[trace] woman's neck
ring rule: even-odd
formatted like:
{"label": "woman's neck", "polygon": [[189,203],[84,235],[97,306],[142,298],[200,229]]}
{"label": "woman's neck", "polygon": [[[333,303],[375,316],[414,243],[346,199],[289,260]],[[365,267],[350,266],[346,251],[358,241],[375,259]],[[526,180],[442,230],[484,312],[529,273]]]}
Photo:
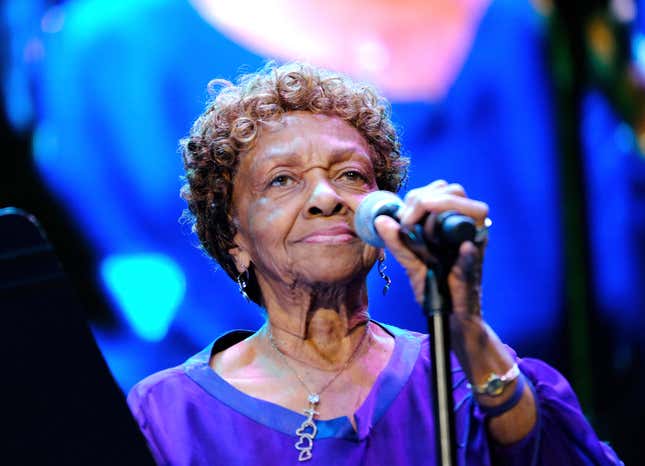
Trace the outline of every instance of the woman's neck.
{"label": "woman's neck", "polygon": [[352,354],[363,337],[369,317],[367,309],[367,294],[365,281],[340,287],[320,286],[291,288],[287,293],[264,292],[267,287],[262,287],[268,316],[267,325],[262,331],[268,339],[270,331],[275,342],[284,354],[304,364],[326,370],[335,370],[342,366]]}

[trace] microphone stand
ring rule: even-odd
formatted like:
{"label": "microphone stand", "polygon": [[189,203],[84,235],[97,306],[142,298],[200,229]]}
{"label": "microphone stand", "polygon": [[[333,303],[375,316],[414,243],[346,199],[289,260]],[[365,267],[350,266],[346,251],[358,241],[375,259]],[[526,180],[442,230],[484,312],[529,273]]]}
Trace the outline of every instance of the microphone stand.
{"label": "microphone stand", "polygon": [[433,401],[435,425],[435,444],[438,452],[439,466],[456,466],[456,435],[454,417],[454,402],[452,392],[452,376],[450,354],[450,317],[451,309],[449,296],[442,296],[439,284],[448,277],[439,276],[435,267],[428,266],[425,285],[423,310],[427,320],[428,329],[430,336],[430,357],[432,369],[431,394]]}
{"label": "microphone stand", "polygon": [[[452,391],[452,375],[450,353],[450,315],[452,311],[452,302],[447,281],[448,274],[458,255],[458,245],[446,248],[426,239],[431,237],[431,220],[425,220],[423,226],[416,224],[412,230],[401,229],[401,239],[427,266],[424,295],[423,311],[427,319],[428,331],[430,335],[430,357],[432,372],[430,395],[433,401],[435,425],[435,444],[440,466],[456,466],[456,434],[454,418],[454,403]],[[474,223],[470,235],[474,236]]]}

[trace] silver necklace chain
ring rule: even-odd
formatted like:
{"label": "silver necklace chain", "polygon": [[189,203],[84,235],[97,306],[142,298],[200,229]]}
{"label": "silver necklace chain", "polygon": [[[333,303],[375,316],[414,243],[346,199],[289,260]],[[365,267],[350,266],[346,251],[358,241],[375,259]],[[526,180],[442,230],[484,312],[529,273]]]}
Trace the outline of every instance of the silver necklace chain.
{"label": "silver necklace chain", "polygon": [[287,355],[277,346],[273,337],[271,326],[268,331],[269,342],[271,346],[283,361],[285,365],[295,376],[308,393],[308,397],[309,407],[303,411],[308,416],[296,430],[296,434],[299,438],[294,447],[299,451],[299,461],[306,461],[312,458],[313,441],[317,433],[317,426],[314,420],[319,413],[315,410],[320,401],[320,396],[350,365],[354,360],[365,340],[369,331],[369,322],[361,339],[350,356],[343,365],[329,381],[317,392],[311,390],[304,380],[291,364],[288,362]]}

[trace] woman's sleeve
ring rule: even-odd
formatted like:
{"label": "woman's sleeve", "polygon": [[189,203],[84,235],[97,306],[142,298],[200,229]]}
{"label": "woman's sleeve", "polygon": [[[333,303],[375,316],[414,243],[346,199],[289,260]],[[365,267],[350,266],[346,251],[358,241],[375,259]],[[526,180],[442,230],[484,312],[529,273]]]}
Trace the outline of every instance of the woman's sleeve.
{"label": "woman's sleeve", "polygon": [[157,445],[156,438],[146,415],[146,405],[149,401],[148,394],[144,388],[144,384],[140,383],[133,388],[128,395],[127,400],[128,405],[133,416],[146,440],[149,448],[157,465],[167,464]]}
{"label": "woman's sleeve", "polygon": [[611,447],[598,439],[593,429],[583,414],[577,399],[569,383],[559,372],[542,361],[527,358],[518,360],[520,369],[533,391],[536,400],[537,420],[535,427],[525,438],[514,444],[508,445],[500,445],[490,439],[490,451],[492,463],[496,465],[595,465],[623,465]]}

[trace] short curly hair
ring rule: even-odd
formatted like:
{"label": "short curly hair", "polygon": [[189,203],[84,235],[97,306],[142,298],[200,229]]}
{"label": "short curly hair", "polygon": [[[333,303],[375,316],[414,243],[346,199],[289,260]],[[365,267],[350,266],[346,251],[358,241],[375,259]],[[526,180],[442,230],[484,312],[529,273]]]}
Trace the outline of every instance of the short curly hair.
{"label": "short curly hair", "polygon": [[[252,148],[264,124],[277,121],[287,112],[303,111],[340,117],[357,129],[373,149],[375,177],[379,189],[397,192],[406,180],[409,160],[402,156],[399,138],[390,118],[390,104],[371,86],[355,82],[344,75],[303,63],[291,63],[280,66],[270,63],[258,72],[241,76],[235,84],[224,80],[214,80],[208,85],[213,95],[204,112],[194,123],[188,136],[179,142],[186,173],[180,195],[189,204],[183,215],[199,238],[203,250],[220,264],[230,277],[236,280],[238,273],[234,260],[228,251],[235,247],[234,238],[236,230],[232,212],[233,183],[239,166],[240,155]],[[246,291],[252,300],[262,306],[263,299],[251,264]],[[219,92],[212,91],[219,85]]]}

